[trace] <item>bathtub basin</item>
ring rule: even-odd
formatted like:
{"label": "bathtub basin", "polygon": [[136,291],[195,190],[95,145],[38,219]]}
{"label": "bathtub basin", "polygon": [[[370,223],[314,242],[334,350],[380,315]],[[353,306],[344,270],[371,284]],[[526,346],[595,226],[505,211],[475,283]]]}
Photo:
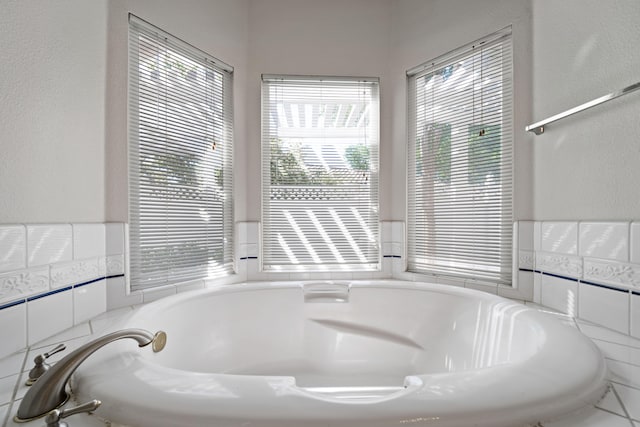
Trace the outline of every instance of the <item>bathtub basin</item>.
{"label": "bathtub basin", "polygon": [[99,399],[104,403],[95,414],[117,425],[144,426],[285,427],[321,427],[462,426],[511,427],[534,425],[596,402],[606,391],[604,359],[595,345],[577,331],[544,314],[508,300],[472,290],[399,281],[330,283],[273,283],[244,284],[180,294],[141,307],[112,329],[132,327],[167,331],[167,346],[160,354],[136,347],[135,343],[122,341],[108,345],[90,357],[73,376],[73,392],[79,400]]}

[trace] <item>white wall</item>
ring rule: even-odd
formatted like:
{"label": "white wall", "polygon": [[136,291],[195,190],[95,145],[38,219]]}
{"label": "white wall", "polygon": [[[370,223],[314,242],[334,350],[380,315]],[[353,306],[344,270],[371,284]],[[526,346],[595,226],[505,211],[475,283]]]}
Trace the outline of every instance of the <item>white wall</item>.
{"label": "white wall", "polygon": [[108,221],[128,222],[127,140],[128,14],[130,12],[175,36],[195,46],[234,67],[234,136],[235,150],[234,167],[236,217],[244,218],[246,155],[246,127],[245,109],[246,99],[245,88],[248,41],[248,2],[244,0],[110,0],[108,4],[108,30],[106,136],[106,216]]}
{"label": "white wall", "polygon": [[51,222],[103,222],[105,215],[104,190],[104,135],[105,129],[104,114],[106,47],[106,0],[73,0],[35,1],[0,0],[0,48],[2,64],[0,68],[0,223]]}
{"label": "white wall", "polygon": [[[640,179],[640,94],[635,93],[549,125],[543,135],[531,138],[535,147],[535,220],[553,219],[627,220],[640,218],[640,201],[638,186]],[[640,2],[636,0],[533,0],[534,91],[532,123],[640,81]]]}
{"label": "white wall", "polygon": [[640,218],[640,202],[635,185],[640,181],[639,94],[633,94],[548,127],[546,134],[536,137],[521,130],[525,125],[637,81],[640,64],[640,3],[636,0],[480,0],[324,0],[191,0],[178,2],[167,0],[80,0],[32,1],[0,0],[0,51],[4,60],[0,72],[0,223],[127,221],[126,99],[127,11],[133,12],[235,66],[236,219],[242,221],[260,219],[260,73],[359,75],[380,76],[382,85],[381,150],[381,219],[403,220],[405,207],[406,85],[404,73],[409,68],[512,23],[515,28],[515,219],[561,219],[618,220]]}
{"label": "white wall", "polygon": [[393,219],[404,219],[406,206],[406,159],[407,125],[406,71],[414,67],[512,24],[513,28],[514,60],[514,168],[515,173],[514,202],[514,219],[530,218],[532,214],[532,182],[531,145],[522,129],[530,115],[530,85],[532,61],[530,52],[531,28],[530,0],[486,0],[480,1],[458,0],[393,0],[392,14],[391,65],[390,76],[393,95],[392,122],[393,157],[392,162],[393,188],[391,206]]}
{"label": "white wall", "polygon": [[281,74],[379,77],[381,88],[381,140],[380,144],[381,174],[381,219],[387,219],[391,194],[390,165],[387,161],[391,153],[390,126],[390,101],[392,96],[388,86],[388,68],[391,3],[387,0],[268,0],[254,0],[250,2],[249,27],[249,69],[247,77],[248,115],[247,201],[246,220],[259,220],[261,205],[260,149],[261,139],[260,129],[261,117],[261,74]]}

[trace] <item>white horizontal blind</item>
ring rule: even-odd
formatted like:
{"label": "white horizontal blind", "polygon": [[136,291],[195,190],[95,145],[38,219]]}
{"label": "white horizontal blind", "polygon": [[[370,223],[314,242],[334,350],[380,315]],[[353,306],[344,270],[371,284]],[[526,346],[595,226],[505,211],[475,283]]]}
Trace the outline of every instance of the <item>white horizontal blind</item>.
{"label": "white horizontal blind", "polygon": [[362,79],[278,76],[263,76],[262,188],[263,192],[262,227],[263,249],[262,264],[264,270],[344,270],[377,269],[379,264],[378,178],[378,124],[379,108],[377,79]]}
{"label": "white horizontal blind", "polygon": [[408,193],[408,267],[410,271],[510,284],[512,273],[512,133],[512,53],[511,32],[510,27],[408,73],[409,127]]}
{"label": "white horizontal blind", "polygon": [[129,146],[130,270],[131,283],[134,290],[229,274],[233,269],[232,236],[233,215],[232,206],[232,80],[231,69],[198,50],[131,15],[129,30]]}

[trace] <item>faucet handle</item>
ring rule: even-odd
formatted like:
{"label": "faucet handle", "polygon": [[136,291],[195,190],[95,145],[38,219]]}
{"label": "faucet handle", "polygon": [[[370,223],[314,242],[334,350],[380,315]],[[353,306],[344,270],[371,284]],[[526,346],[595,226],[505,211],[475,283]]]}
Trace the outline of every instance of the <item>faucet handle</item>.
{"label": "faucet handle", "polygon": [[46,427],[69,427],[67,423],[61,420],[69,416],[85,412],[89,413],[95,410],[100,406],[102,402],[94,399],[94,400],[85,403],[78,406],[62,410],[58,409],[54,409],[47,414],[45,418]]}
{"label": "faucet handle", "polygon": [[50,366],[45,360],[51,356],[66,349],[66,344],[60,344],[49,351],[43,354],[37,355],[34,359],[35,366],[31,369],[29,373],[29,377],[26,382],[26,386],[31,386],[34,382],[50,368]]}

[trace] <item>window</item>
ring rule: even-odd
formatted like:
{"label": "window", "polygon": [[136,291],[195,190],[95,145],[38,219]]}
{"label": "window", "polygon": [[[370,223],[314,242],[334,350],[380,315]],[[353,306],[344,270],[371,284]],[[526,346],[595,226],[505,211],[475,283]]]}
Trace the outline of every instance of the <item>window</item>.
{"label": "window", "polygon": [[232,68],[130,14],[129,39],[129,210],[130,234],[130,277],[133,290],[228,274],[233,270],[232,238],[232,115],[231,104]]}
{"label": "window", "polygon": [[263,269],[267,271],[290,270],[344,270],[377,269],[379,265],[378,176],[378,79],[321,78],[282,76],[263,76],[263,134],[262,139],[263,161],[262,170],[263,210],[262,215]]}
{"label": "window", "polygon": [[474,279],[507,284],[511,284],[512,218],[512,63],[511,29],[509,28],[439,58],[408,72],[409,126],[408,201],[408,267],[410,271]]}

